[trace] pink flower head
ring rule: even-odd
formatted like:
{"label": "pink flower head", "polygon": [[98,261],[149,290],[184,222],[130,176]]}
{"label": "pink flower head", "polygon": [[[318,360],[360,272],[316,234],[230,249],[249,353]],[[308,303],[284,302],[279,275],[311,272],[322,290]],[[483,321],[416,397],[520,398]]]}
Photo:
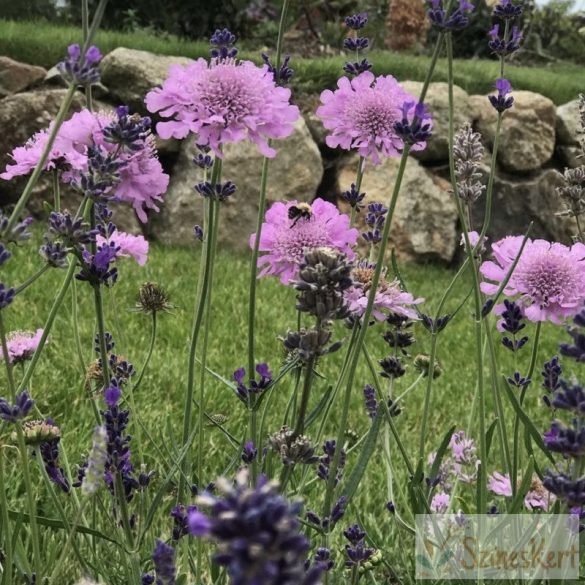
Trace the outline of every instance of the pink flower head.
{"label": "pink flower head", "polygon": [[[359,233],[357,229],[350,228],[350,217],[339,212],[335,205],[318,198],[309,206],[309,216],[290,220],[289,213],[290,208],[308,204],[300,204],[296,201],[274,203],[266,213],[260,240],[260,252],[267,252],[258,258],[258,266],[264,266],[258,277],[270,275],[279,276],[282,284],[288,284],[297,277],[300,264],[306,252],[314,248],[327,247],[344,254],[351,260],[355,257],[352,247],[356,243]],[[250,247],[254,246],[256,234],[250,236]]]}
{"label": "pink flower head", "polygon": [[457,431],[453,434],[449,443],[449,447],[451,450],[453,458],[457,463],[470,464],[475,464],[476,460],[476,447],[474,441],[466,436],[465,431],[461,430],[462,431]]}
{"label": "pink flower head", "polygon": [[[541,480],[535,475],[532,480],[530,487],[524,498],[524,505],[529,510],[533,510],[538,509],[546,511],[550,504],[554,503],[554,495],[547,491],[543,485]],[[513,496],[512,485],[508,474],[503,475],[497,472],[489,476],[488,489],[497,495],[508,497]]]}
{"label": "pink flower head", "polygon": [[[365,71],[351,80],[344,76],[338,80],[336,91],[324,90],[320,96],[322,105],[317,109],[317,115],[322,121],[325,128],[332,131],[326,138],[327,145],[333,148],[339,147],[345,150],[356,149],[360,156],[366,157],[376,165],[381,163],[381,157],[397,157],[401,152],[405,144],[396,131],[395,125],[403,120],[403,107],[405,103],[417,103],[416,99],[402,88],[396,79],[390,75],[376,77],[369,71]],[[426,146],[425,141],[413,145],[412,150],[423,150]],[[429,124],[430,131],[430,121],[426,118],[425,123]]]}
{"label": "pink flower head", "polygon": [[430,507],[432,511],[439,514],[446,513],[449,507],[450,501],[450,497],[448,493],[439,492],[433,496]]}
{"label": "pink flower head", "polygon": [[[11,332],[7,337],[7,342],[9,362],[15,364],[31,358],[36,350],[41,340],[43,333],[43,329],[37,329],[36,332],[20,331]],[[0,351],[0,360],[3,359],[3,352]]]}
{"label": "pink flower head", "polygon": [[157,131],[162,138],[184,138],[190,133],[196,134],[198,144],[209,146],[217,156],[221,156],[221,148],[223,144],[250,140],[256,144],[262,154],[268,157],[275,157],[276,151],[268,145],[268,140],[288,137],[293,131],[293,125],[300,115],[299,109],[290,103],[290,90],[276,85],[267,65],[260,67],[249,61],[238,61],[234,59],[212,59],[210,63],[201,58],[186,65],[173,65],[161,88],[155,88],[147,94],[145,100],[148,110],[170,120],[158,123]]}
{"label": "pink flower head", "polygon": [[508,474],[504,475],[498,472],[494,472],[492,475],[488,476],[488,489],[497,495],[508,497],[512,496],[512,487],[510,479]]}
{"label": "pink flower head", "polygon": [[[375,296],[372,316],[379,321],[383,321],[391,313],[412,319],[418,319],[418,314],[414,306],[423,302],[423,298],[415,299],[412,294],[402,291],[398,281],[387,283],[383,276],[378,284],[378,289]],[[351,311],[356,317],[361,317],[366,311],[372,279],[374,275],[375,265],[365,261],[360,261],[352,271],[352,277],[355,284],[346,291],[345,297]]]}
{"label": "pink flower head", "polygon": [[117,249],[116,253],[116,257],[132,257],[141,266],[145,265],[148,257],[149,245],[148,241],[141,235],[133,235],[115,230],[107,240],[101,235],[96,236],[96,242],[98,247],[107,242],[114,244]]}
{"label": "pink flower head", "polygon": [[[577,243],[570,247],[557,243],[553,243],[543,240],[533,240],[528,239],[521,257],[504,291],[505,295],[509,297],[520,296],[519,303],[526,317],[535,322],[548,320],[554,323],[561,323],[563,319],[573,316],[581,309],[585,300],[585,244]],[[485,294],[495,294],[500,284],[510,270],[512,263],[519,253],[523,238],[519,236],[505,238],[492,244],[493,260],[484,262],[480,268],[482,275],[491,282],[483,282],[480,287]],[[499,305],[496,312],[502,312],[504,305]]]}
{"label": "pink flower head", "polygon": [[[118,151],[118,158],[122,165],[119,172],[120,178],[112,193],[115,200],[131,203],[141,222],[147,222],[146,209],[159,210],[155,202],[162,201],[162,195],[168,187],[169,176],[164,173],[156,154],[153,135],[146,133],[139,141],[139,146],[136,150],[118,149],[117,145],[107,141],[102,131],[115,120],[113,115],[82,110],[63,123],[53,144],[45,169],[50,170],[58,167],[63,169],[62,180],[67,183],[76,183],[88,167],[88,147],[95,146],[107,153]],[[15,164],[8,165],[5,172],[0,174],[0,178],[7,180],[30,173],[39,161],[51,131],[51,127],[34,135],[24,146],[15,148],[11,155]]]}

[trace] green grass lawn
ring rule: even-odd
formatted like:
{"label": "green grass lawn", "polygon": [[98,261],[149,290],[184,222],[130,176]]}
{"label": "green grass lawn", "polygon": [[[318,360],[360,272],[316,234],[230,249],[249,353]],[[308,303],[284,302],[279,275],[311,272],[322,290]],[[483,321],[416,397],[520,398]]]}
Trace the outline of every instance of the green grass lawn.
{"label": "green grass lawn", "polygon": [[[50,25],[42,22],[19,22],[0,20],[0,53],[21,61],[46,67],[51,67],[62,59],[69,44],[80,41],[81,33],[79,27]],[[509,65],[508,75],[515,89],[533,91],[549,97],[557,104],[563,104],[576,98],[580,92],[584,92],[585,80],[582,66],[560,62],[547,67],[532,68]],[[183,41],[176,38],[164,38],[143,32],[127,33],[108,31],[98,31],[95,42],[105,54],[118,47],[125,47],[169,55],[182,55],[194,58],[208,55],[208,45],[204,42]],[[334,85],[336,80],[341,74],[344,60],[341,56],[316,59],[295,59],[292,65],[295,70],[293,85],[299,90],[307,92],[317,92]],[[428,57],[374,50],[369,56],[377,74],[392,74],[400,80],[423,81],[430,62]],[[499,67],[496,61],[474,60],[455,60],[455,82],[471,94],[487,93],[492,90],[495,80],[499,75]],[[446,61],[440,60],[433,80],[438,81],[447,81]],[[244,53],[245,57],[260,59],[258,54]]]}
{"label": "green grass lawn", "polygon": [[[157,487],[179,439],[186,384],[187,353],[193,302],[196,294],[199,254],[197,248],[167,248],[153,244],[147,265],[141,268],[128,259],[120,263],[120,280],[106,295],[106,327],[116,339],[116,350],[140,368],[149,346],[150,317],[130,310],[135,304],[138,287],[143,281],[156,281],[168,289],[175,311],[160,316],[154,355],[135,399],[141,425],[137,425],[134,412],[130,430],[134,437],[141,437],[142,455],[147,466],[158,471]],[[63,446],[72,467],[89,448],[94,421],[90,402],[83,389],[84,369],[80,363],[72,330],[72,294],[68,295],[56,322],[30,389],[42,413],[55,418],[63,430]],[[439,358],[444,374],[435,381],[427,453],[437,448],[444,433],[452,425],[469,430],[477,441],[478,419],[473,404],[476,383],[474,337],[470,304],[461,309],[439,340]],[[213,312],[210,339],[209,368],[227,378],[246,361],[248,258],[220,250],[213,297]],[[404,582],[412,582],[410,537],[398,529],[391,516],[383,510],[389,496],[381,447],[377,447],[347,518],[347,523],[360,520]],[[296,325],[295,294],[271,278],[259,282],[257,358],[277,370],[284,356],[278,338]],[[41,328],[64,273],[53,269],[5,311],[9,330]],[[406,264],[401,270],[411,292],[426,299],[423,309],[431,314],[454,273],[443,266]],[[210,376],[206,383],[207,413],[227,415],[226,430],[239,440],[245,435],[246,415],[243,407],[224,384]],[[395,422],[411,458],[416,459],[424,389],[424,382],[413,389],[404,400],[402,413]],[[237,454],[224,434],[216,428],[205,428],[205,482],[230,469]],[[93,359],[93,300],[88,285],[76,283],[84,363]],[[41,265],[40,260],[29,246],[16,251],[14,258],[3,267],[2,281],[16,286]],[[350,427],[362,437],[371,425],[363,409],[362,387],[373,378],[362,362],[356,377],[350,412]],[[264,436],[278,429],[294,386],[291,375],[275,388],[264,428]],[[343,350],[323,359],[319,365],[320,378],[313,389],[311,408],[337,377],[344,354]],[[407,475],[395,445],[391,441],[392,471],[395,477],[395,499],[406,519],[411,522],[404,500]],[[539,365],[536,378],[527,395],[526,410],[544,430],[549,414],[540,402]],[[558,342],[564,335],[561,329],[544,325],[538,365],[555,354]],[[376,361],[388,353],[381,336],[384,326],[376,325],[368,332],[368,348]],[[341,405],[339,395],[325,425],[324,437],[334,437]],[[419,323],[415,327],[416,342],[412,354],[429,351],[429,335]],[[470,290],[467,282],[458,283],[447,309],[453,311]],[[307,495],[316,507],[322,496],[322,485],[312,482]],[[416,373],[410,365],[406,376],[399,381],[395,393],[399,393],[415,380]],[[171,524],[161,515],[154,524],[153,537],[167,532]],[[503,349],[499,352],[504,372],[513,373],[514,365]],[[531,351],[528,345],[516,367],[526,372]],[[45,497],[39,503],[45,515],[56,517],[51,504]],[[462,490],[460,504],[474,502],[472,489]],[[494,409],[488,382],[488,424],[494,420]],[[500,468],[497,448],[493,449],[490,472]],[[16,507],[18,483],[12,480],[10,492]],[[335,332],[336,338],[347,337],[349,332],[340,326]],[[170,493],[161,507],[165,511],[173,504]],[[355,463],[355,456],[349,455],[347,470]],[[308,429],[309,436],[317,433],[316,424]],[[200,445],[194,444],[191,454],[194,458]],[[509,427],[513,415],[507,408]],[[527,327],[527,334],[533,336],[533,328]],[[135,444],[134,458],[139,459]]]}

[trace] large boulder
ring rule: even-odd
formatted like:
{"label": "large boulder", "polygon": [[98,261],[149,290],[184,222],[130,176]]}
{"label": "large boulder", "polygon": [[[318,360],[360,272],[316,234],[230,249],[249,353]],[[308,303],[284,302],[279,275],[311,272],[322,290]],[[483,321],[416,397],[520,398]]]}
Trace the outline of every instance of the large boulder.
{"label": "large boulder", "polygon": [[575,145],[579,144],[581,127],[580,121],[579,100],[575,100],[557,107],[556,112],[556,120],[557,140],[559,144],[568,145]]}
{"label": "large boulder", "polygon": [[583,158],[583,151],[580,145],[580,140],[585,140],[585,136],[580,135],[581,128],[579,106],[579,100],[575,100],[566,104],[557,107],[556,116],[557,143],[556,149],[559,157],[564,164],[573,168],[585,163],[585,158]]}
{"label": "large boulder", "polygon": [[[554,103],[549,99],[541,95],[527,91],[514,91],[514,107],[504,113],[501,128],[498,152],[498,162],[507,170],[514,173],[525,173],[541,169],[553,156],[555,144],[556,113]],[[497,121],[497,112],[475,97],[472,101],[473,109],[473,114],[477,122],[477,128],[491,148],[494,144]]]}
{"label": "large boulder", "polygon": [[19,62],[4,56],[0,56],[0,98],[22,91],[42,81],[46,75],[46,71],[44,68]]}
{"label": "large boulder", "polygon": [[[564,204],[556,193],[556,188],[562,184],[562,177],[559,172],[553,169],[547,169],[527,178],[502,174],[498,175],[494,182],[494,191],[491,220],[488,235],[491,242],[509,235],[523,235],[533,222],[530,237],[570,243],[572,235],[576,233],[574,222],[571,218],[558,214],[564,211]],[[484,219],[485,197],[474,208],[474,220],[478,226]],[[483,168],[485,183],[489,174],[488,167]]]}
{"label": "large boulder", "polygon": [[[452,260],[456,246],[457,209],[449,190],[449,183],[432,175],[415,159],[411,157],[408,161],[390,232],[390,244],[401,258],[412,260],[439,260],[448,262]],[[379,201],[388,206],[395,182],[399,163],[399,159],[386,159],[382,165],[366,167],[361,190],[366,193],[365,203]],[[355,180],[357,165],[357,157],[342,165],[339,174],[339,188],[342,192]],[[363,223],[365,215],[364,210],[359,214],[360,230],[364,231],[365,227]]]}
{"label": "large boulder", "polygon": [[144,97],[149,91],[163,82],[168,75],[169,67],[173,64],[186,64],[192,61],[185,57],[157,55],[149,52],[130,49],[121,47],[114,50],[104,57],[101,64],[101,80],[113,97],[122,103],[127,105],[134,111],[145,113]]}
{"label": "large boulder", "polygon": [[[220,233],[219,238],[222,243],[235,249],[247,248],[249,235],[255,231],[257,214],[261,170],[263,158],[256,147],[246,141],[226,146],[224,152],[223,181],[230,180],[236,184],[237,192],[221,206]],[[268,205],[277,200],[288,200],[311,201],[315,196],[323,174],[321,156],[302,117],[296,124],[294,134],[281,143],[275,143],[278,153],[269,164],[267,191]],[[186,244],[193,241],[193,226],[203,223],[204,200],[194,189],[194,185],[202,180],[201,170],[191,163],[195,150],[194,140],[185,140],[182,145],[179,158],[173,170],[169,187],[161,213],[153,216],[148,228],[149,233],[165,243]]]}
{"label": "large boulder", "polygon": [[[433,134],[425,150],[412,154],[418,159],[424,162],[431,162],[435,163],[447,161],[449,156],[448,132],[449,126],[449,112],[448,83],[438,82],[429,85],[425,100],[426,105],[433,119]],[[471,108],[469,102],[469,95],[460,87],[454,86],[454,125],[455,131],[471,121]],[[404,88],[418,99],[423,86],[421,82],[408,81],[403,84]]]}

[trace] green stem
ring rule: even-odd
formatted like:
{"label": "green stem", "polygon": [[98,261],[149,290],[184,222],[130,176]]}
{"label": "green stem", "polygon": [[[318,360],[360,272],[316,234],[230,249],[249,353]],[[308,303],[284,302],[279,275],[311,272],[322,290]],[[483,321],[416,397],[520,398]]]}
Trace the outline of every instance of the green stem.
{"label": "green stem", "polygon": [[26,387],[32,376],[45,345],[60,307],[64,299],[70,284],[73,278],[76,267],[76,260],[71,258],[69,267],[67,273],[59,291],[54,301],[48,316],[40,341],[20,383],[18,391],[22,391]]}
{"label": "green stem", "polygon": [[[42,459],[39,447],[35,448],[37,462],[38,462],[44,481],[50,496],[58,512],[66,532],[71,533],[71,527],[64,509],[59,499],[56,494]],[[87,565],[83,557],[80,552],[75,539],[72,543],[73,549],[78,561],[85,571],[87,571]]]}
{"label": "green stem", "polygon": [[289,4],[289,0],[284,0],[282,6],[279,24],[277,41],[276,50],[275,67],[277,72],[279,71],[281,62],[282,53],[282,49],[284,38],[285,29],[286,17],[288,10]]}
{"label": "green stem", "polygon": [[13,400],[16,395],[16,388],[13,371],[13,365],[9,355],[6,333],[4,323],[2,310],[0,310],[0,340],[3,360],[6,368],[8,383],[12,398]]}
{"label": "green stem", "polygon": [[12,551],[12,532],[10,529],[10,522],[8,514],[8,502],[6,496],[6,487],[4,479],[4,455],[0,449],[0,512],[2,520],[4,542],[3,549],[5,557],[3,561],[3,568],[2,581],[3,585],[12,585],[13,556]]}
{"label": "green stem", "polygon": [[[259,248],[266,204],[266,194],[269,160],[266,156],[263,160],[260,189],[257,220],[255,237],[250,267],[248,321],[248,370],[249,376],[253,376],[255,364],[254,352],[255,334],[256,300],[257,276],[257,267],[259,252]],[[252,442],[256,438],[252,436]]]}
{"label": "green stem", "polygon": [[32,545],[33,549],[33,555],[34,565],[37,582],[42,583],[42,567],[43,567],[40,547],[38,526],[36,516],[36,503],[35,496],[32,489],[32,484],[30,475],[29,460],[24,439],[24,435],[20,424],[16,424],[16,429],[22,465],[23,475],[27,497]]}
{"label": "green stem", "polygon": [[[362,323],[368,323],[372,313],[375,296],[380,279],[389,237],[390,229],[411,147],[406,145],[403,151],[387,215],[370,290],[367,307],[362,319]],[[349,361],[346,386],[341,417],[338,434],[338,445],[343,441],[347,419],[353,381],[357,364],[366,333],[367,327],[361,327],[357,336],[355,348],[348,350],[348,357]],[[341,453],[341,449],[337,449],[332,462],[326,491],[323,516],[328,516],[330,512],[337,471]],[[430,67],[425,78],[418,102],[424,102],[436,65],[441,49],[444,34],[440,34],[435,45]]]}
{"label": "green stem", "polygon": [[152,312],[152,320],[151,337],[149,347],[146,358],[141,369],[139,376],[137,380],[132,386],[132,392],[138,389],[140,385],[150,362],[153,352],[155,344],[157,332],[157,317],[156,312]]}
{"label": "green stem", "polygon": [[81,374],[85,375],[87,370],[83,354],[79,326],[77,299],[77,282],[73,279],[72,288],[71,304],[72,318],[72,324],[75,342],[76,350],[80,366]]}
{"label": "green stem", "polygon": [[15,295],[18,295],[35,282],[39,278],[50,268],[49,264],[44,264],[41,268],[20,285],[15,288]]}
{"label": "green stem", "polygon": [[[519,436],[520,424],[520,418],[516,412],[514,420],[514,444],[513,457],[514,457],[511,478],[511,483],[514,496],[517,488],[518,473],[521,461]],[[537,322],[533,344],[529,369],[526,378],[531,379],[533,375],[536,364],[540,339],[542,322]],[[527,385],[522,388],[520,396],[520,406],[523,405],[528,385]]]}
{"label": "green stem", "polygon": [[306,366],[305,375],[301,397],[301,401],[294,432],[296,437],[302,435],[304,431],[305,422],[309,401],[312,384],[314,376],[315,358],[313,355],[309,360]]}
{"label": "green stem", "polygon": [[407,163],[410,148],[407,144],[404,149],[400,162],[395,184],[388,210],[373,276],[366,309],[361,321],[364,325],[359,330],[353,351],[348,351],[349,362],[345,392],[342,399],[342,411],[338,428],[337,445],[331,465],[328,478],[325,499],[323,517],[328,517],[330,513],[337,472],[339,465],[344,437],[347,425],[350,404],[354,378],[359,358],[370,318],[372,313],[375,297],[381,276],[386,250],[388,244],[390,229]]}
{"label": "green stem", "polygon": [[[183,420],[182,447],[186,445],[191,432],[192,420],[192,409],[194,394],[195,381],[196,351],[206,306],[211,280],[212,266],[214,257],[213,252],[213,244],[215,240],[214,231],[216,225],[215,216],[217,211],[213,201],[210,197],[207,201],[207,212],[206,216],[208,227],[205,237],[205,246],[202,259],[202,272],[201,285],[198,291],[198,298],[195,305],[189,354],[187,388]],[[189,474],[187,458],[183,463],[183,474],[179,477],[178,502],[182,502],[184,497],[186,488],[185,479]],[[220,158],[216,156],[211,174],[211,183],[215,184],[220,180],[222,163]],[[200,408],[203,409],[203,405],[200,401]]]}
{"label": "green stem", "polygon": [[53,174],[53,183],[54,205],[54,210],[59,213],[61,209],[61,200],[60,177],[60,171],[54,169]]}
{"label": "green stem", "polygon": [[434,371],[436,357],[438,334],[433,328],[431,335],[431,347],[429,361],[429,374],[427,377],[427,382],[425,394],[422,419],[421,424],[421,431],[419,449],[419,459],[424,461],[428,419],[430,410],[432,390],[434,376],[432,374]]}
{"label": "green stem", "polygon": [[[451,32],[446,37],[448,68],[449,100],[449,165],[451,181],[454,192],[454,197],[463,231],[464,240],[474,286],[475,322],[478,382],[477,386],[479,409],[480,457],[481,461],[479,482],[480,482],[478,514],[484,514],[486,509],[487,459],[487,450],[485,420],[485,410],[484,369],[482,339],[482,299],[474,249],[470,242],[466,223],[466,219],[458,193],[453,150],[454,137],[453,57]],[[483,226],[486,230],[488,224]]]}

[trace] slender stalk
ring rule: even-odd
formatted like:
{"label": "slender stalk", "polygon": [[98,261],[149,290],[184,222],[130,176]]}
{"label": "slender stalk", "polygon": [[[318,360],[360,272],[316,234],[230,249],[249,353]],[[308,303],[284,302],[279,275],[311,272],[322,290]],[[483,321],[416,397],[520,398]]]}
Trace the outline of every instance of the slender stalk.
{"label": "slender stalk", "polygon": [[61,200],[60,177],[60,172],[57,170],[53,170],[53,183],[54,205],[54,209],[56,212],[60,212],[61,206]]}
{"label": "slender stalk", "polygon": [[22,284],[15,288],[15,295],[18,295],[35,282],[39,278],[50,268],[49,264],[44,264],[43,266],[26,280]]}
{"label": "slender stalk", "polygon": [[25,484],[29,515],[30,529],[33,551],[33,561],[37,582],[41,583],[43,574],[42,569],[43,565],[42,560],[39,539],[39,533],[36,515],[36,501],[32,486],[29,464],[29,459],[24,439],[24,435],[20,424],[15,425],[22,465],[23,476]]}
{"label": "slender stalk", "polygon": [[[487,459],[487,450],[485,420],[484,368],[482,340],[482,299],[474,249],[470,242],[461,200],[458,195],[453,151],[454,135],[453,58],[451,33],[447,33],[446,38],[448,69],[449,99],[449,165],[451,182],[454,192],[454,197],[463,231],[466,253],[467,251],[474,290],[475,325],[478,381],[477,386],[479,409],[480,456],[481,464],[479,471],[480,493],[478,514],[484,514],[486,509]],[[489,224],[484,224],[485,230]]]}
{"label": "slender stalk", "polygon": [[[389,237],[391,225],[402,183],[410,151],[410,147],[406,144],[401,158],[398,171],[387,214],[369,295],[366,310],[362,318],[364,324],[368,323],[372,313],[375,296],[380,279]],[[349,361],[347,375],[347,382],[343,399],[343,407],[338,430],[338,446],[342,443],[346,428],[352,387],[358,360],[365,337],[367,326],[360,328],[356,341],[356,347],[347,352]],[[341,453],[341,449],[336,449],[332,462],[326,491],[323,516],[329,516],[335,485],[335,481]],[[440,34],[437,40],[429,68],[420,95],[419,102],[424,102],[436,65],[441,49],[444,34]]]}
{"label": "slender stalk", "polygon": [[2,310],[0,310],[0,340],[3,360],[6,368],[8,383],[12,398],[13,400],[16,395],[16,388],[13,371],[13,365],[9,355],[6,333],[4,323]]}
{"label": "slender stalk", "polygon": [[8,514],[8,503],[6,495],[6,487],[4,479],[4,455],[0,449],[0,512],[2,520],[4,542],[3,547],[4,555],[2,581],[3,585],[12,585],[13,581],[12,576],[13,565],[12,542],[12,532],[10,529],[10,522]]}
{"label": "slender stalk", "polygon": [[131,387],[132,391],[134,391],[138,389],[141,383],[145,373],[151,360],[155,344],[157,333],[157,316],[156,312],[152,312],[152,318],[151,337],[149,347],[146,358],[144,362],[137,380]]}
{"label": "slender stalk", "polygon": [[403,152],[387,214],[370,290],[368,297],[368,303],[364,314],[361,320],[364,325],[359,330],[356,341],[356,345],[350,353],[349,363],[346,384],[337,436],[337,445],[330,469],[325,498],[323,517],[329,517],[336,477],[341,455],[341,446],[343,442],[346,430],[353,385],[357,364],[373,308],[375,296],[381,276],[386,250],[388,244],[390,229],[410,151],[410,147],[406,145]]}
{"label": "slender stalk", "polygon": [[20,383],[17,391],[21,391],[26,387],[32,376],[45,345],[60,307],[64,299],[74,274],[76,267],[76,263],[75,259],[70,259],[70,265],[64,280],[50,310],[40,341]]}
{"label": "slender stalk", "polygon": [[[516,493],[519,468],[521,462],[519,436],[520,422],[520,418],[516,412],[514,420],[513,465],[511,476],[510,474],[512,488],[514,495]],[[542,322],[538,322],[536,327],[528,373],[526,377],[529,381],[532,378],[536,364],[540,339]],[[520,396],[520,406],[523,405],[528,385],[525,385],[522,389]]]}
{"label": "slender stalk", "polygon": [[71,304],[72,318],[72,324],[75,342],[77,356],[80,364],[81,374],[85,375],[86,371],[86,367],[80,335],[78,315],[77,294],[77,282],[73,279],[72,288]]}
{"label": "slender stalk", "polygon": [[[64,509],[59,499],[56,494],[43,462],[39,447],[35,447],[36,458],[49,494],[58,512],[65,529],[69,534],[71,531],[71,527]],[[85,571],[87,571],[87,565],[83,557],[80,552],[76,542],[74,540],[72,544],[75,555],[78,561]]]}
{"label": "slender stalk", "polygon": [[[210,197],[207,201],[207,209],[208,227],[202,261],[204,262],[203,275],[197,301],[195,305],[189,354],[187,388],[184,411],[183,421],[182,446],[185,446],[189,438],[192,424],[192,407],[194,394],[196,358],[197,345],[205,311],[205,306],[207,301],[213,257],[212,250],[214,238],[213,233],[215,225],[215,217],[216,209]],[[183,463],[183,473],[179,479],[178,502],[182,501],[184,496],[186,487],[184,477],[188,475],[188,463],[186,458]],[[221,159],[216,157],[211,175],[211,183],[215,184],[219,181],[221,174]]]}
{"label": "slender stalk", "polygon": [[434,376],[433,375],[435,365],[437,349],[438,333],[433,329],[431,336],[431,347],[429,359],[429,375],[427,376],[427,380],[421,424],[421,429],[419,449],[419,459],[424,461],[426,436],[427,434],[427,427],[430,410],[433,381]]}
{"label": "slender stalk", "polygon": [[314,376],[315,358],[313,355],[309,360],[306,366],[305,376],[303,386],[300,405],[294,432],[296,436],[302,435],[304,431],[305,421],[310,395],[311,388]]}

